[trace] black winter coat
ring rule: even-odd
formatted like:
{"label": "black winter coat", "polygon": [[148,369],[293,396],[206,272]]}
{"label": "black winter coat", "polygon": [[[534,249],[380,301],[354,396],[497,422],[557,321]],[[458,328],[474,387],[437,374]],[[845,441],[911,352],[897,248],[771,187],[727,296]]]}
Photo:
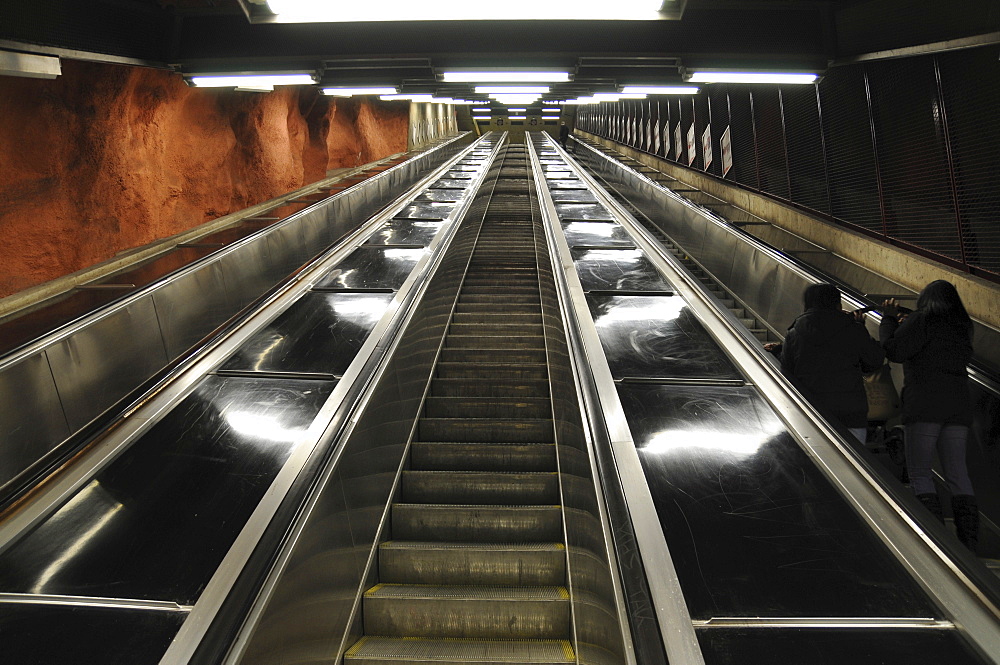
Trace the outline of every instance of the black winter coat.
{"label": "black winter coat", "polygon": [[972,406],[969,392],[967,366],[972,356],[971,332],[962,327],[953,325],[937,317],[929,317],[919,310],[908,316],[901,325],[893,317],[883,317],[879,332],[882,344],[890,361],[903,363],[904,385],[902,393],[902,416],[904,424],[919,422],[972,425]]}
{"label": "black winter coat", "polygon": [[878,368],[884,362],[884,352],[862,324],[855,322],[850,315],[839,311],[816,309],[809,309],[797,318],[789,329],[782,347],[781,364],[783,374],[820,410],[838,419],[844,426],[853,428],[866,426],[868,408],[862,375]]}

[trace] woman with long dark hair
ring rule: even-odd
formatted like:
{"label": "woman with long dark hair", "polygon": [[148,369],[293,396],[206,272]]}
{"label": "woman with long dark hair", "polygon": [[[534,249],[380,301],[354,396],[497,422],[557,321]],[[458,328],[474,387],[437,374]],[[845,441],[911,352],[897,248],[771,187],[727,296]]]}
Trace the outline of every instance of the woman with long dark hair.
{"label": "woman with long dark hair", "polygon": [[883,303],[880,339],[890,361],[903,363],[904,383],[902,395],[907,467],[912,489],[922,503],[939,519],[944,519],[932,474],[933,455],[936,448],[952,499],[952,509],[959,539],[972,551],[976,551],[979,522],[978,507],[966,464],[966,446],[972,414],[966,367],[972,356],[972,322],[954,286],[947,281],[937,280],[927,285],[919,295],[916,310],[900,323],[897,319],[900,309],[894,299]]}

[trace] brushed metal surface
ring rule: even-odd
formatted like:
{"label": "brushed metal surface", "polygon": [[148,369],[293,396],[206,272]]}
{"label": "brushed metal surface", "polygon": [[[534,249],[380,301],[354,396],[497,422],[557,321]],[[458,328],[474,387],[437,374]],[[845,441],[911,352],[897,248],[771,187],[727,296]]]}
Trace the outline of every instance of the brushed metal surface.
{"label": "brushed metal surface", "polygon": [[[153,374],[167,362],[155,309],[151,298],[145,297],[94,322],[76,334],[62,339],[46,351],[65,415],[71,431],[77,430]],[[49,368],[37,366],[44,372]]]}
{"label": "brushed metal surface", "polygon": [[56,444],[69,434],[69,427],[61,406],[46,354],[42,353],[27,358],[18,363],[8,367],[0,375],[0,423],[4,424],[5,435],[0,444],[0,496],[4,495],[3,486],[15,483],[17,478],[46,456]]}
{"label": "brushed metal surface", "polygon": [[221,266],[218,262],[205,264],[196,270],[187,272],[151,293],[167,357],[161,365],[181,354],[226,320],[238,309],[229,298]]}

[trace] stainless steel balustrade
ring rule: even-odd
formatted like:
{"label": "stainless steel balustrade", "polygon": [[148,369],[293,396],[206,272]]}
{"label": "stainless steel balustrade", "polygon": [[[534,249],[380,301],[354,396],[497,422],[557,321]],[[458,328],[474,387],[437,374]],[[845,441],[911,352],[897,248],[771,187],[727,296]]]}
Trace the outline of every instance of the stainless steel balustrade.
{"label": "stainless steel balustrade", "polygon": [[0,361],[0,500],[15,489],[61,454],[60,444],[157,373],[202,338],[327,247],[340,240],[419,179],[461,150],[472,138],[466,133],[320,202],[187,267],[172,276],[91,315],[71,327],[42,338]]}
{"label": "stainless steel balustrade", "polygon": [[[609,292],[599,285],[604,269],[559,238],[581,211],[543,201],[572,303],[572,315],[588,358],[634,525],[671,664],[731,663],[734,654],[751,663],[801,658],[810,646],[822,644],[823,656],[875,664],[891,654],[911,662],[1000,663],[1000,622],[996,583],[968,553],[944,554],[938,543],[944,532],[938,524],[919,525],[907,514],[917,503],[903,510],[848,445],[789,384],[759,349],[759,343],[660,244],[586,174],[573,167],[551,139],[538,139],[551,178],[577,178],[599,196],[591,218],[617,220],[643,256],[670,285],[669,291],[659,287],[613,234],[605,254],[619,253],[621,269]],[[697,339],[713,340],[723,352],[715,362],[699,350],[691,357],[684,353]],[[724,368],[729,363],[737,372],[735,382]]]}
{"label": "stainless steel balustrade", "polygon": [[[0,525],[0,624],[21,627],[5,640],[5,653],[14,659],[91,663],[116,661],[186,663],[248,565],[262,537],[282,534],[321,462],[333,452],[359,401],[364,399],[404,319],[409,316],[442,252],[454,235],[480,176],[472,172],[461,188],[451,190],[447,211],[431,196],[401,199],[368,221],[350,239],[311,264],[259,308],[254,317],[178,370],[170,385],[143,404],[64,473],[30,497]],[[467,152],[469,163],[481,164],[497,137],[487,137]],[[396,244],[385,241],[414,229],[423,237],[420,243]],[[446,166],[421,179],[430,188],[450,172]],[[410,214],[423,209],[442,213],[426,223]],[[357,526],[364,517],[363,511],[351,515]]]}
{"label": "stainless steel balustrade", "polygon": [[[789,325],[802,312],[801,295],[807,285],[828,280],[821,275],[801,266],[776,250],[734,228],[707,210],[688,201],[667,187],[619,162],[586,143],[575,141],[575,157],[612,186],[709,273],[741,300],[743,305],[766,323],[778,338],[782,338]],[[1000,453],[994,443],[1000,429],[1000,379],[987,369],[974,366],[970,368],[971,402],[976,405],[969,456],[970,471],[979,496],[985,528],[1000,535]],[[1000,331],[975,321],[974,344],[977,361],[988,367],[1000,367]],[[873,312],[865,319],[868,330],[877,340],[880,317]],[[857,308],[870,304],[845,294],[845,306]],[[903,386],[902,365],[894,365],[894,379],[897,386]],[[884,288],[888,280],[873,275],[867,280],[877,282],[874,288]],[[856,283],[864,283],[863,276],[853,275]]]}

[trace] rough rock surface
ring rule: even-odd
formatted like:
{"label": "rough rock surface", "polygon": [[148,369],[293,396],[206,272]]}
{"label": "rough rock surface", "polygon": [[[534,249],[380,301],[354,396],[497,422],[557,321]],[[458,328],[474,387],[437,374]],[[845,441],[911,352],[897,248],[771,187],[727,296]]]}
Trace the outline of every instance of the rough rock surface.
{"label": "rough rock surface", "polygon": [[407,149],[408,110],[407,103],[328,98],[309,87],[282,87],[269,94],[187,87],[180,76],[167,71],[63,60],[63,74],[55,81],[0,76],[0,234],[0,297],[101,262],[126,249],[141,246],[324,178],[329,169],[360,165]]}

